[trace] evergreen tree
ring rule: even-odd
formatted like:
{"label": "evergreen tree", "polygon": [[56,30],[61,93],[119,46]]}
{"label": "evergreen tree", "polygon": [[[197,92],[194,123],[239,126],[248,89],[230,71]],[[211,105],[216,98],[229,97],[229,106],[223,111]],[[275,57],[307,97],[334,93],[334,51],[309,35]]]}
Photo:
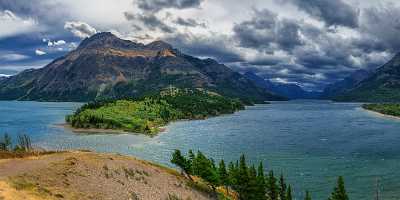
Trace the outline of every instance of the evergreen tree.
{"label": "evergreen tree", "polygon": [[247,163],[246,165],[245,155],[241,155],[239,162],[238,173],[238,179],[237,177],[238,185],[238,190],[237,192],[239,193],[240,199],[245,199],[243,198],[246,194],[247,185],[249,181],[249,177]]}
{"label": "evergreen tree", "polygon": [[192,180],[191,176],[191,171],[192,165],[191,167],[190,161],[189,163],[183,155],[182,155],[180,150],[175,150],[172,156],[171,163],[175,164],[178,167],[182,170],[182,172],[186,174],[188,178]]}
{"label": "evergreen tree", "polygon": [[238,181],[237,179],[239,175],[238,174],[238,170],[237,165],[236,165],[232,162],[230,162],[228,166],[228,174],[230,186],[236,191],[238,191]]}
{"label": "evergreen tree", "polygon": [[287,200],[286,194],[287,190],[286,192],[287,188],[286,183],[285,183],[283,175],[281,174],[279,181],[279,192],[280,200]]}
{"label": "evergreen tree", "polygon": [[248,171],[249,177],[249,181],[248,181],[245,193],[244,199],[261,200],[263,200],[265,196],[265,193],[260,193],[259,190],[257,177],[257,173],[255,168],[254,165],[250,167]]}
{"label": "evergreen tree", "polygon": [[311,196],[308,190],[306,191],[305,200],[311,200]]}
{"label": "evergreen tree", "polygon": [[193,168],[195,169],[194,173],[202,178],[209,183],[210,183],[211,187],[212,187],[214,191],[219,184],[219,178],[215,167],[213,164],[212,160],[207,158],[206,156],[199,151],[198,152],[195,159],[193,163]]}
{"label": "evergreen tree", "polygon": [[287,189],[286,195],[286,199],[288,200],[292,200],[293,199],[292,196],[292,189],[290,185],[289,185]]}
{"label": "evergreen tree", "polygon": [[277,181],[272,170],[269,173],[268,179],[267,182],[267,193],[270,199],[271,200],[278,200],[278,194]]}
{"label": "evergreen tree", "polygon": [[266,184],[265,180],[264,171],[263,163],[261,162],[260,161],[258,168],[257,179],[258,187],[258,191],[257,191],[258,193],[263,195],[263,199],[266,199]]}
{"label": "evergreen tree", "polygon": [[226,190],[228,191],[227,185],[228,187],[230,184],[227,170],[226,169],[225,163],[223,159],[222,159],[219,164],[218,171],[219,178],[220,180],[220,184],[225,186]]}
{"label": "evergreen tree", "polygon": [[344,181],[342,176],[339,176],[338,178],[336,188],[335,186],[333,193],[332,191],[330,198],[329,196],[328,200],[349,200],[348,196],[345,189]]}
{"label": "evergreen tree", "polygon": [[195,155],[192,150],[189,150],[188,153],[188,161],[190,164],[191,166],[190,171],[193,175],[193,164],[195,157]]}

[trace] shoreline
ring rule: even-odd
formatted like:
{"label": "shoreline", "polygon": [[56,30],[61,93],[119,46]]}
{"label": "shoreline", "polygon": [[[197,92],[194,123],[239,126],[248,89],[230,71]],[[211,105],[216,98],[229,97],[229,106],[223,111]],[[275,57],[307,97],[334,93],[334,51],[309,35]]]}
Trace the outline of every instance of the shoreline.
{"label": "shoreline", "polygon": [[55,126],[64,128],[70,130],[74,133],[81,134],[128,134],[139,135],[154,136],[158,134],[166,131],[166,127],[165,126],[158,128],[161,130],[156,134],[147,134],[131,132],[122,130],[112,129],[106,129],[88,128],[89,129],[81,128],[75,128],[68,124],[68,123],[65,123],[61,124],[55,124]]}
{"label": "shoreline", "polygon": [[361,107],[363,110],[372,114],[385,118],[389,118],[393,119],[400,120],[400,117],[398,116],[391,115],[385,114],[372,110],[371,110]]}

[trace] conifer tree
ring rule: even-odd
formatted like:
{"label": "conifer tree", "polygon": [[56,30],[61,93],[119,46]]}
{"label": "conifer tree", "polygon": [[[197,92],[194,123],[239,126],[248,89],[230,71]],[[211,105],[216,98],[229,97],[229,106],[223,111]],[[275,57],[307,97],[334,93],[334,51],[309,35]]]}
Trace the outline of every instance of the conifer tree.
{"label": "conifer tree", "polygon": [[279,181],[279,192],[280,200],[287,200],[286,193],[287,188],[286,184],[284,180],[283,174],[281,174]]}
{"label": "conifer tree", "polygon": [[264,171],[263,163],[261,162],[260,161],[258,168],[257,178],[258,188],[258,193],[262,194],[263,195],[263,199],[266,199],[266,184],[265,180]]}
{"label": "conifer tree", "polygon": [[229,186],[230,185],[229,180],[228,174],[226,168],[224,160],[222,159],[219,164],[218,171],[219,178],[220,180],[220,184],[225,186],[227,191],[228,191],[227,186]]}
{"label": "conifer tree", "polygon": [[192,172],[191,173],[192,166],[191,166],[192,164],[188,162],[184,156],[182,155],[180,150],[175,150],[172,156],[171,162],[180,168],[181,168],[182,172],[186,174],[188,177],[188,178],[192,180],[191,176],[190,176]]}
{"label": "conifer tree", "polygon": [[256,169],[254,166],[254,165],[249,168],[249,181],[247,185],[246,192],[246,198],[243,199],[261,200],[265,199],[265,193],[260,193],[259,188],[257,177],[257,173]]}
{"label": "conifer tree", "polygon": [[286,195],[286,199],[288,200],[292,200],[293,199],[292,196],[292,189],[290,184],[287,189]]}
{"label": "conifer tree", "polygon": [[306,191],[305,200],[312,200],[311,196],[308,190]]}
{"label": "conifer tree", "polygon": [[331,196],[327,199],[330,200],[349,200],[348,196],[345,189],[343,177],[341,176],[339,176],[337,181],[337,185],[335,186],[334,190],[331,194]]}
{"label": "conifer tree", "polygon": [[249,181],[249,178],[248,169],[244,155],[241,155],[239,163],[238,172],[238,176],[237,180],[238,184],[238,189],[237,191],[239,194],[240,199],[246,199],[244,198],[246,195],[247,185]]}
{"label": "conifer tree", "polygon": [[230,162],[228,166],[228,174],[230,186],[236,191],[238,190],[238,179],[237,181],[238,175],[238,170],[237,165],[236,165],[232,162]]}
{"label": "conifer tree", "polygon": [[267,182],[267,192],[270,199],[271,200],[278,200],[278,194],[277,181],[272,170],[269,173],[268,179]]}
{"label": "conifer tree", "polygon": [[194,173],[199,176],[205,180],[210,184],[214,191],[219,184],[219,178],[215,167],[212,160],[207,158],[204,154],[199,151],[198,152],[195,159],[193,163],[193,168],[195,169]]}

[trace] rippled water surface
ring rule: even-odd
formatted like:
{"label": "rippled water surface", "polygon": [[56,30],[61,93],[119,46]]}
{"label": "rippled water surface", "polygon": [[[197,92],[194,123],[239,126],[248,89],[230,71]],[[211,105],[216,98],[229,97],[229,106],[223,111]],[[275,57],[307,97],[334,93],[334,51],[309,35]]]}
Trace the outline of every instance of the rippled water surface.
{"label": "rippled water surface", "polygon": [[326,199],[334,185],[337,175],[343,175],[350,195],[351,199],[373,199],[376,179],[381,183],[382,199],[389,200],[400,199],[400,120],[385,118],[361,109],[360,104],[352,103],[334,103],[327,101],[290,101],[288,102],[277,102],[267,105],[257,105],[231,115],[196,121],[183,121],[170,124],[166,131],[153,138],[140,135],[109,135],[105,134],[89,135],[76,134],[57,125],[63,123],[65,114],[73,112],[80,104],[74,103],[5,102],[0,102],[0,132],[7,132],[13,135],[24,133],[30,134],[35,145],[51,149],[88,149],[105,152],[116,152],[138,156],[138,157],[168,165],[171,152],[175,149],[181,149],[185,151],[189,149],[198,149],[217,159],[223,158],[229,160],[237,159],[241,153],[245,153],[251,162],[263,160],[268,170],[272,168],[278,173],[283,173],[294,186],[296,196],[300,198],[303,194],[303,190],[307,189],[312,192],[314,199]]}

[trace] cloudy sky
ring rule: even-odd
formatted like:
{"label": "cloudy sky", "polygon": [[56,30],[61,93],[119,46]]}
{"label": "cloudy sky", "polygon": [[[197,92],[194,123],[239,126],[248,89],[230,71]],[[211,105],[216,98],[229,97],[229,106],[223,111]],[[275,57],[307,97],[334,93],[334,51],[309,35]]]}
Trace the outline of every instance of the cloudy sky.
{"label": "cloudy sky", "polygon": [[16,73],[24,69],[42,67],[53,59],[65,54],[76,47],[82,39],[98,32],[110,31],[122,38],[144,43],[161,39],[170,43],[185,53],[201,57],[212,57],[241,72],[252,71],[272,81],[298,84],[308,90],[321,90],[325,85],[341,79],[356,70],[375,68],[387,61],[400,49],[400,2],[396,0],[221,0],[63,0],[0,0],[0,75]]}

